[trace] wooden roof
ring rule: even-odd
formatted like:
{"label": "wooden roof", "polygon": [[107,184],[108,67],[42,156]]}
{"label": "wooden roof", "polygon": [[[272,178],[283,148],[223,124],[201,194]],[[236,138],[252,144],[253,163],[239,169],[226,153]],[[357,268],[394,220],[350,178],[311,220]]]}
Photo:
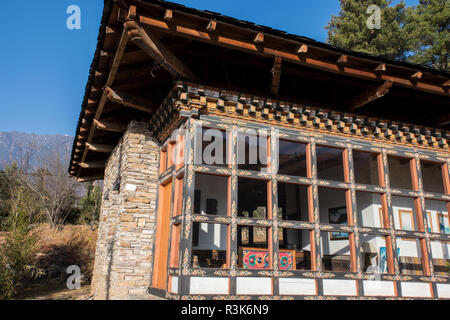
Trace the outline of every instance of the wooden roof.
{"label": "wooden roof", "polygon": [[445,136],[450,125],[449,73],[422,66],[339,49],[320,42],[207,11],[196,10],[165,1],[106,0],[99,33],[97,49],[91,67],[74,142],[69,172],[81,180],[102,178],[106,159],[131,120],[149,121],[177,80],[183,79],[198,83],[297,103],[381,118],[402,126],[406,123],[415,125],[432,135]]}

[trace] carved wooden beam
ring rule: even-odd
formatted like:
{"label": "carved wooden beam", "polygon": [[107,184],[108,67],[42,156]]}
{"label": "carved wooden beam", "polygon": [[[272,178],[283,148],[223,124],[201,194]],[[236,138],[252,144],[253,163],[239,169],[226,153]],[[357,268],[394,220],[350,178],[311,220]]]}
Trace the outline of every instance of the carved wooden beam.
{"label": "carved wooden beam", "polygon": [[198,81],[197,76],[185,65],[168,49],[161,43],[151,31],[149,32],[146,31],[147,27],[142,27],[136,20],[129,20],[124,23],[124,26],[127,31],[131,41],[141,48],[146,53],[152,58],[159,63],[170,73],[175,77],[181,76],[190,80]]}
{"label": "carved wooden beam", "polygon": [[105,91],[107,99],[113,102],[118,103],[124,106],[136,109],[145,112],[152,113],[156,110],[157,106],[152,104],[152,103],[145,99],[140,98],[123,92],[118,91],[109,87],[105,87],[104,91]]}
{"label": "carved wooden beam", "polygon": [[128,125],[123,124],[106,121],[101,121],[94,119],[94,123],[97,129],[100,130],[114,132],[123,132],[126,130],[127,126]]}
{"label": "carved wooden beam", "polygon": [[279,88],[280,84],[281,72],[281,66],[282,58],[278,56],[276,56],[274,60],[274,65],[272,69],[272,75],[271,90],[271,94],[274,95],[278,95]]}
{"label": "carved wooden beam", "polygon": [[80,182],[84,182],[96,180],[103,179],[104,175],[102,174],[95,174],[97,175],[86,176],[82,178],[77,178],[77,181]]}
{"label": "carved wooden beam", "polygon": [[86,169],[101,169],[105,168],[106,162],[107,161],[90,161],[88,162],[84,162],[79,164],[80,167]]}
{"label": "carved wooden beam", "polygon": [[369,89],[353,98],[351,100],[344,104],[346,106],[347,110],[352,111],[357,109],[373,101],[382,97],[388,93],[393,84],[393,81],[385,81],[384,83],[377,87]]}
{"label": "carved wooden beam", "polygon": [[437,118],[432,122],[434,122],[436,126],[444,126],[450,124],[450,113],[447,113]]}
{"label": "carved wooden beam", "polygon": [[[110,153],[114,150],[114,146],[112,145],[101,144],[91,143],[87,142],[86,144],[87,148],[91,151],[105,153]],[[84,162],[83,160],[82,162]]]}

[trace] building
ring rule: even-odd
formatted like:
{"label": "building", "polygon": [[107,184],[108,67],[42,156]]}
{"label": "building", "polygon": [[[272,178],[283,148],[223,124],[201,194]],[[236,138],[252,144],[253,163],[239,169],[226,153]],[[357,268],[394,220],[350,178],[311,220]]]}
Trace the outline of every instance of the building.
{"label": "building", "polygon": [[420,66],[342,50],[319,42],[206,11],[198,11],[167,1],[106,1],[97,48],[92,65],[77,129],[69,171],[81,181],[104,179],[104,189],[92,289],[97,299],[121,299],[148,292],[173,299],[353,299],[450,298],[449,257],[450,242],[448,209],[450,198],[448,128],[450,123],[449,100],[449,74]]}

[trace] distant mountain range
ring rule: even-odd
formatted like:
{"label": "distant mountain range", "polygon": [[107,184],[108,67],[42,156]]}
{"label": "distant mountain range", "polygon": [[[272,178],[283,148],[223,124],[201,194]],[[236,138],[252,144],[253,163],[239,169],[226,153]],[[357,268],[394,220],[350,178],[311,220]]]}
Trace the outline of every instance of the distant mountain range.
{"label": "distant mountain range", "polygon": [[0,132],[0,169],[14,162],[20,162],[28,158],[31,167],[36,168],[40,167],[42,160],[59,154],[64,161],[67,162],[67,168],[69,165],[69,159],[73,141],[73,137],[66,135],[49,135],[31,134],[20,132]]}

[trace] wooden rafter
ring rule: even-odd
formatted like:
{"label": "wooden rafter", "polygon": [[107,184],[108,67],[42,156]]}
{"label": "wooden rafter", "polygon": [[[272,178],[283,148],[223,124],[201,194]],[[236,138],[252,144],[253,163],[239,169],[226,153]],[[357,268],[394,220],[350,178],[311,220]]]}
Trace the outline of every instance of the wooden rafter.
{"label": "wooden rafter", "polygon": [[152,32],[148,32],[136,20],[129,20],[124,23],[124,26],[127,31],[131,41],[141,48],[146,53],[165,68],[170,73],[175,77],[179,77],[180,76],[192,80],[198,80],[197,76],[185,65],[168,49],[162,44]]}
{"label": "wooden rafter", "polygon": [[150,113],[152,113],[156,110],[157,106],[152,104],[152,103],[145,99],[140,98],[123,92],[118,91],[109,87],[105,87],[104,91],[106,94],[107,99],[113,102],[118,103],[124,106]]}
{"label": "wooden rafter", "polygon": [[272,70],[271,95],[278,95],[279,88],[280,84],[281,72],[281,68],[282,58],[278,56],[277,55],[274,59],[274,64]]}
{"label": "wooden rafter", "polygon": [[328,62],[318,58],[314,58],[309,56],[305,57],[299,54],[298,50],[291,52],[285,49],[275,49],[263,44],[262,50],[253,42],[230,37],[229,35],[216,34],[213,36],[208,32],[179,24],[173,19],[170,26],[166,21],[153,17],[143,15],[139,15],[137,19],[142,25],[158,29],[168,33],[175,34],[200,41],[205,42],[213,42],[218,45],[226,47],[264,55],[265,56],[280,56],[287,61],[325,71],[350,76],[367,80],[381,81],[391,81],[397,85],[442,95],[448,96],[448,90],[442,86],[422,81],[417,81],[413,83],[409,77],[390,74],[381,70],[367,70],[352,66],[341,66],[337,63]]}
{"label": "wooden rafter", "polygon": [[[125,49],[129,39],[127,32],[125,29],[122,32],[112,64],[108,77],[106,81],[105,86],[110,86],[113,82],[117,73],[121,59],[125,51]],[[80,162],[85,162],[89,149],[88,144],[92,141],[96,127],[97,126],[91,126],[87,140],[86,146],[85,146],[82,157]],[[98,120],[102,113],[107,99],[105,91],[103,93],[98,106],[95,114],[94,119]],[[129,15],[133,15],[133,10],[135,14],[136,9],[134,6],[130,6]],[[78,177],[80,173],[80,170],[78,170]],[[80,128],[80,134],[82,129]]]}
{"label": "wooden rafter", "polygon": [[382,97],[388,93],[393,84],[393,81],[386,81],[377,87],[371,88],[351,99],[351,100],[344,104],[349,111],[353,111],[373,101]]}
{"label": "wooden rafter", "polygon": [[101,169],[105,168],[106,161],[90,161],[88,162],[79,163],[80,167],[87,169]]}
{"label": "wooden rafter", "polygon": [[436,126],[444,126],[450,124],[450,113],[447,113],[437,118],[432,122],[434,122]]}
{"label": "wooden rafter", "polygon": [[125,131],[127,126],[124,124],[117,123],[108,121],[101,121],[94,119],[94,123],[96,127],[98,130],[114,132],[123,132]]}
{"label": "wooden rafter", "polygon": [[113,151],[114,147],[113,145],[102,144],[92,143],[87,142],[86,145],[88,149],[94,152],[106,153],[110,153]]}

